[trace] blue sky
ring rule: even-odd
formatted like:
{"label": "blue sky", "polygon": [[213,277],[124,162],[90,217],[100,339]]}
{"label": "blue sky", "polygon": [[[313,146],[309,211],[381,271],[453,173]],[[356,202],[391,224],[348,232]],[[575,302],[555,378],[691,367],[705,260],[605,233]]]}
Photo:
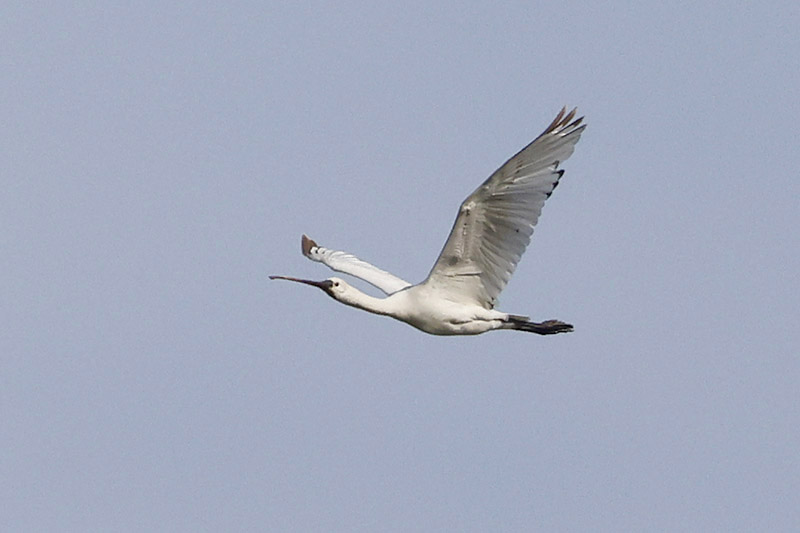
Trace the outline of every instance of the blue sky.
{"label": "blue sky", "polygon": [[[227,6],[103,5],[7,7],[0,22],[3,72],[0,244],[3,250],[0,409],[2,530],[227,530],[365,531],[794,530],[800,527],[800,411],[798,407],[800,266],[799,103],[800,9],[794,2],[742,3],[707,2],[665,6],[581,3],[285,3],[241,3]],[[311,288],[268,281],[269,273],[324,279],[330,272],[300,256],[299,237],[305,232],[324,246],[343,249],[413,282],[424,280],[446,237],[461,201],[501,163],[541,132],[563,105],[577,106],[589,124],[498,307],[539,320],[558,317],[575,325],[575,333],[548,337],[506,331],[465,338],[430,337],[401,323],[344,307]]]}

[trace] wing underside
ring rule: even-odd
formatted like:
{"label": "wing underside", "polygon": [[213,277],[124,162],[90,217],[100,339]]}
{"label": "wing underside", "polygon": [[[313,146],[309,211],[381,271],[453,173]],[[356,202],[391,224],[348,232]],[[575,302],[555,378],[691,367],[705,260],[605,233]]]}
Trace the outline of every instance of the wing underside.
{"label": "wing underside", "polygon": [[499,168],[461,204],[454,226],[426,282],[430,287],[450,292],[452,297],[478,303],[488,309],[493,308],[500,293],[507,284],[528,244],[545,202],[557,185],[563,172],[558,166],[571,155],[586,125],[581,125],[582,117],[573,120],[576,110],[568,113],[563,109],[543,133]]}

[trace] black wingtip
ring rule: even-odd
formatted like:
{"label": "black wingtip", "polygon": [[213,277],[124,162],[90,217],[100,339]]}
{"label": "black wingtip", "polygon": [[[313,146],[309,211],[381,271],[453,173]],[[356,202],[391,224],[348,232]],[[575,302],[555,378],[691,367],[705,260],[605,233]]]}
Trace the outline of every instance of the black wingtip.
{"label": "black wingtip", "polygon": [[301,240],[301,250],[304,256],[309,256],[312,248],[316,247],[318,246],[316,242],[308,237],[303,233]]}

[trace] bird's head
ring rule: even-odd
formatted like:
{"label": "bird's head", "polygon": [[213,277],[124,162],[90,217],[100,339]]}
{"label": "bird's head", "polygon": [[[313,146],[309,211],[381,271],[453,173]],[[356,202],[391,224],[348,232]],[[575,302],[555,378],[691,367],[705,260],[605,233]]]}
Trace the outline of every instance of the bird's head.
{"label": "bird's head", "polygon": [[320,288],[327,294],[337,300],[341,300],[351,287],[342,279],[335,277],[320,281],[316,281],[301,279],[292,277],[272,275],[274,276],[268,276],[273,280],[278,279],[291,281],[313,286]]}

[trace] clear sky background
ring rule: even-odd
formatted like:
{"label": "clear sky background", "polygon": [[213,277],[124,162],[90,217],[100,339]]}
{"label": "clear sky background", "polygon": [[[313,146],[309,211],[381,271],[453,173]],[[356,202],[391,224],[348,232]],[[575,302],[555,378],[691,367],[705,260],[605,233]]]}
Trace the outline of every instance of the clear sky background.
{"label": "clear sky background", "polygon": [[[797,2],[687,2],[682,4],[561,2],[423,3],[244,2],[217,6],[103,3],[5,5],[1,19],[0,194],[0,480],[0,528],[4,531],[255,531],[465,531],[800,530],[800,142],[800,8]],[[302,257],[298,240],[304,231],[324,246],[347,250],[414,283],[425,278],[449,231],[460,202],[499,165],[542,131],[563,105],[577,106],[589,124],[498,308],[508,312],[570,321],[576,332],[551,338],[511,331],[459,338],[430,337],[402,323],[344,307],[313,288],[268,280],[269,273],[324,279],[332,273]]]}

